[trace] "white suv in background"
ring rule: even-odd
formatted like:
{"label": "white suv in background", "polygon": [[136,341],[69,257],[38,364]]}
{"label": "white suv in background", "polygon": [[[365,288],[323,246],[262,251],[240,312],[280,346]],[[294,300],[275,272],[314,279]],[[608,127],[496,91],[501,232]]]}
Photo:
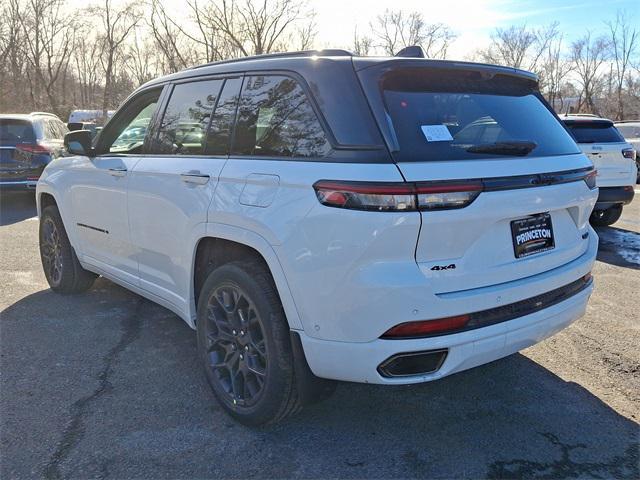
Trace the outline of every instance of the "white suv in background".
{"label": "white suv in background", "polygon": [[197,331],[199,357],[212,391],[225,410],[241,422],[253,425],[276,421],[329,394],[336,380],[394,385],[430,381],[510,355],[558,332],[583,314],[593,287],[590,272],[597,253],[598,238],[588,221],[598,194],[592,162],[582,153],[538,91],[537,78],[531,73],[497,66],[399,57],[370,59],[335,50],[260,56],[206,65],[154,80],[132,93],[91,145],[88,132],[70,132],[65,140],[70,156],[50,163],[37,186],[42,264],[52,290],[70,294],[88,289],[98,273],[170,309]]}
{"label": "white suv in background", "polygon": [[628,142],[632,145],[636,152],[636,166],[638,170],[637,183],[640,183],[640,121],[626,121],[616,122],[614,125],[623,136],[627,142]]}
{"label": "white suv in background", "polygon": [[594,225],[601,226],[611,225],[619,219],[622,213],[623,206],[631,202],[634,196],[634,187],[637,179],[636,152],[632,144],[626,141],[610,120],[590,115],[569,115],[560,116],[562,120],[574,137],[579,147],[592,161],[597,171],[596,183],[599,188],[599,197],[591,217],[591,221]]}

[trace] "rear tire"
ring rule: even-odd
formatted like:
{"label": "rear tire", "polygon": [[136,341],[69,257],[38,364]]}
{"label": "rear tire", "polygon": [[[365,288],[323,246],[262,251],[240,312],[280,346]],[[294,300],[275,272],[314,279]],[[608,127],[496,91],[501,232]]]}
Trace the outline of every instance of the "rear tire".
{"label": "rear tire", "polygon": [[603,210],[594,210],[591,215],[590,222],[595,226],[609,226],[613,224],[618,221],[621,216],[623,208],[622,204],[618,204]]}
{"label": "rear tire", "polygon": [[53,291],[63,294],[72,294],[84,292],[92,286],[97,275],[82,268],[73,248],[70,243],[61,217],[58,208],[53,204],[43,209],[40,220],[39,237],[40,254],[45,276],[50,287]]}
{"label": "rear tire", "polygon": [[242,424],[253,426],[277,422],[301,409],[294,367],[294,361],[288,324],[273,281],[267,269],[257,261],[229,262],[210,273],[201,290],[198,303],[197,322],[198,352],[208,381],[216,398],[225,411]]}

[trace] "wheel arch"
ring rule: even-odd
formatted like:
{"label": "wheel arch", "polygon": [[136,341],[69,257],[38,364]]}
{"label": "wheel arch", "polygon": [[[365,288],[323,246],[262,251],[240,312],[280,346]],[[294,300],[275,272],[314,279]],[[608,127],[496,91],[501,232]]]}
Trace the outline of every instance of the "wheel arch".
{"label": "wheel arch", "polygon": [[190,299],[192,326],[195,326],[197,300],[199,295],[199,291],[209,273],[219,266],[229,262],[249,258],[253,258],[263,263],[272,276],[290,328],[294,330],[303,330],[302,324],[282,267],[274,250],[265,238],[256,233],[235,226],[220,224],[207,224],[206,233],[198,238],[194,245],[192,254]]}

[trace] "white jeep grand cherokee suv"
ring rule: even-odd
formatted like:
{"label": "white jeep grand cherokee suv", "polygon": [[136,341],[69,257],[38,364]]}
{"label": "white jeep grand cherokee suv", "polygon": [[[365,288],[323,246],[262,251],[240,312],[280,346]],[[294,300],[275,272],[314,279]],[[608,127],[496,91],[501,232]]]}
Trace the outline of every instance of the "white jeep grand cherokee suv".
{"label": "white jeep grand cherokee suv", "polygon": [[433,380],[510,355],[558,332],[583,314],[592,290],[591,270],[599,242],[588,220],[598,195],[593,167],[540,95],[535,75],[510,68],[415,58],[359,58],[338,50],[255,57],[206,65],[152,81],[133,92],[91,145],[88,132],[70,132],[65,139],[70,156],[49,163],[37,186],[42,263],[51,288],[63,294],[87,290],[99,274],[170,309],[197,331],[199,355],[215,397],[232,416],[246,424],[273,422],[330,393],[336,380],[382,384],[407,384]]}
{"label": "white jeep grand cherokee suv", "polygon": [[614,125],[612,121],[592,115],[569,114],[560,117],[574,137],[579,147],[592,161],[597,171],[596,183],[599,188],[599,197],[591,216],[591,224],[598,226],[608,226],[616,222],[622,214],[623,206],[631,202],[634,196],[634,188],[637,179],[636,152],[632,144],[626,141]]}

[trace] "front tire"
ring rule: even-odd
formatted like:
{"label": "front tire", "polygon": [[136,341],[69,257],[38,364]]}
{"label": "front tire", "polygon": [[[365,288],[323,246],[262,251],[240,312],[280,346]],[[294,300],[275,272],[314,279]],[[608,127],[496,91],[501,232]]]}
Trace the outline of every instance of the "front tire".
{"label": "front tire", "polygon": [[97,276],[81,267],[74,250],[70,243],[61,217],[58,208],[53,204],[43,209],[40,220],[39,241],[40,255],[46,279],[51,289],[57,293],[68,294],[80,293],[89,289]]}
{"label": "front tire", "polygon": [[621,216],[623,208],[622,204],[618,204],[610,207],[604,210],[594,210],[591,215],[590,222],[595,226],[609,226],[613,224],[618,221]]}
{"label": "front tire", "polygon": [[206,377],[218,401],[227,413],[243,424],[253,426],[276,422],[298,411],[301,407],[294,368],[294,362],[288,324],[270,273],[262,264],[254,261],[228,263],[210,273],[202,288],[198,302],[197,319],[198,352],[205,370]]}

